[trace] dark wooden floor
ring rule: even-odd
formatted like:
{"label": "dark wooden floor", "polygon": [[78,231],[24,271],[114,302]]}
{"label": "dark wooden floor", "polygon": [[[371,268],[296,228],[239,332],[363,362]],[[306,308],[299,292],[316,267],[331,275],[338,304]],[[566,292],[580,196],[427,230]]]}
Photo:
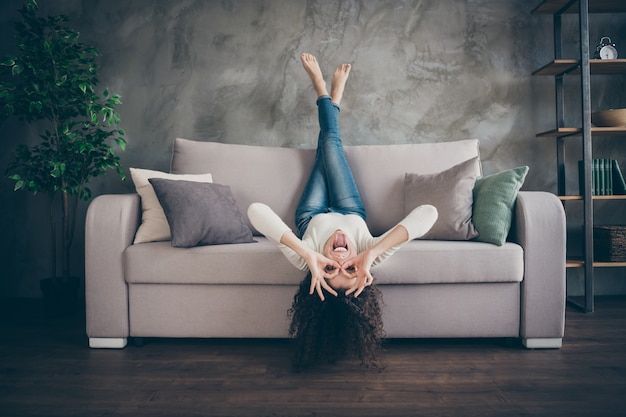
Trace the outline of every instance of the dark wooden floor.
{"label": "dark wooden floor", "polygon": [[286,340],[150,340],[142,347],[130,346],[123,350],[89,350],[84,332],[84,320],[80,317],[46,319],[30,304],[4,305],[0,328],[0,416],[256,416],[586,416],[626,416],[626,297],[598,299],[595,314],[586,314],[568,308],[564,346],[559,350],[524,350],[517,341],[493,340],[394,340],[386,344],[386,368],[381,372],[363,369],[350,362],[304,374],[292,374],[289,365],[289,346]]}

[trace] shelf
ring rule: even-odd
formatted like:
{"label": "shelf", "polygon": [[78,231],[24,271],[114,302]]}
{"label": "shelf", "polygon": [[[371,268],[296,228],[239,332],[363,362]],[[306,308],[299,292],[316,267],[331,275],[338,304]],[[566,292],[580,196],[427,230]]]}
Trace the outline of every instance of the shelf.
{"label": "shelf", "polygon": [[584,261],[580,260],[567,260],[566,263],[566,268],[579,268],[584,266]]}
{"label": "shelf", "polygon": [[[600,195],[596,196],[593,196],[592,199],[595,200],[626,200],[626,195]],[[562,201],[576,201],[581,200],[582,202],[583,196],[573,195],[568,195],[566,196],[558,196],[558,198]]]}
{"label": "shelf", "polygon": [[[626,262],[593,262],[593,266],[598,268],[617,267],[626,267]],[[566,261],[566,268],[579,268],[584,267],[585,262],[582,260],[572,259]]]}
{"label": "shelf", "polygon": [[[622,0],[589,0],[589,13],[603,13],[626,12],[626,3]],[[545,0],[538,5],[531,13],[534,14],[555,14],[562,10],[570,0]],[[565,13],[578,13],[578,1],[574,6],[570,7]]]}
{"label": "shelf", "polygon": [[[543,132],[537,134],[536,137],[545,137],[550,138],[565,137],[574,136],[582,134],[582,128],[563,127]],[[626,136],[626,126],[621,127],[592,127],[591,131],[593,136]]]}
{"label": "shelf", "polygon": [[[579,74],[581,61],[577,59],[555,59],[532,73],[533,76],[557,76],[569,74]],[[626,74],[626,59],[605,60],[599,59],[590,59],[590,70],[592,75],[605,75]]]}
{"label": "shelf", "polygon": [[580,60],[572,59],[555,59],[532,73],[533,76],[540,75],[561,75],[569,72],[576,69],[580,66]]}

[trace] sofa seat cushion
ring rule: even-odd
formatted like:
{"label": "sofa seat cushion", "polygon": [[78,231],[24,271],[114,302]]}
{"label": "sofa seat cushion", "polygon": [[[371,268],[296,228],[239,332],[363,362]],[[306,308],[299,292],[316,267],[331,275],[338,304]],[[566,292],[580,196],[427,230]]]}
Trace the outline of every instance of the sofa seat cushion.
{"label": "sofa seat cushion", "polygon": [[[256,242],[249,244],[220,245],[189,248],[173,248],[169,242],[156,242],[133,245],[126,249],[124,256],[126,281],[133,284],[149,283],[172,284],[241,284],[264,285],[296,285],[305,277],[305,272],[299,271],[290,264],[276,246],[263,237],[255,237]],[[508,242],[501,246],[477,242],[410,241],[384,263],[371,270],[379,285],[392,284],[469,283],[492,282],[521,282],[523,275],[523,252],[520,246]]]}
{"label": "sofa seat cushion", "polygon": [[406,244],[385,262],[372,269],[372,273],[376,281],[380,284],[421,284],[444,283],[472,283],[521,282],[524,275],[524,255],[522,247],[514,243],[508,242],[500,246],[485,243],[468,241],[442,241],[414,240]]}
{"label": "sofa seat cushion", "polygon": [[254,243],[205,246],[189,248],[176,248],[171,246],[171,242],[154,242],[129,246],[124,253],[125,280],[129,283],[194,284],[248,284],[271,285],[294,285],[304,278],[307,273],[297,270],[272,243],[264,237],[255,237]]}

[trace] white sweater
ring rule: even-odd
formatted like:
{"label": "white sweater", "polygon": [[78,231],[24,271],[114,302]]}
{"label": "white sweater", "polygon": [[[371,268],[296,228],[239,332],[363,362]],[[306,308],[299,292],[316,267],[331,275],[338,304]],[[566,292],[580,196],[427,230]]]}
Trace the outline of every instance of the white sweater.
{"label": "white sweater", "polygon": [[[302,238],[302,242],[315,251],[322,253],[324,245],[335,231],[340,230],[346,233],[351,244],[360,253],[372,247],[394,228],[379,237],[372,236],[364,220],[359,215],[345,215],[337,213],[326,213],[313,216]],[[284,233],[291,230],[277,214],[268,206],[262,203],[252,203],[248,209],[248,216],[253,226],[271,241],[276,244],[291,263],[297,268],[303,271],[308,270],[308,265],[296,252],[280,242]],[[407,230],[410,241],[423,235],[430,229],[437,219],[437,212],[434,206],[428,205],[423,205],[416,208],[399,223]],[[402,245],[398,245],[386,251],[373,262],[372,267],[382,262],[395,253]]]}

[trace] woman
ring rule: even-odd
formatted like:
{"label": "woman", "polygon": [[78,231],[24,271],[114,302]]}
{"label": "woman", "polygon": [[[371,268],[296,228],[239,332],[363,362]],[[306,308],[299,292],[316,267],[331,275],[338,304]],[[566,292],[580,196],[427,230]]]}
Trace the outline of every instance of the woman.
{"label": "woman", "polygon": [[[372,236],[365,222],[366,214],[353,176],[344,154],[338,123],[339,107],[351,68],[350,64],[342,64],[335,70],[329,94],[316,58],[305,52],[301,57],[304,68],[310,77],[316,94],[320,129],[315,163],[296,210],[297,236],[268,206],[261,203],[253,203],[248,210],[248,215],[254,227],[277,245],[294,266],[310,273],[305,280],[309,296],[316,292],[321,302],[326,300],[325,292],[336,298],[340,290],[344,298],[356,299],[374,282],[370,269],[391,256],[402,244],[425,234],[437,220],[437,211],[433,206],[427,205],[417,207],[391,230],[379,237]],[[303,319],[297,309],[303,302],[299,291],[292,307],[292,334],[297,340],[304,328],[297,320]],[[380,320],[380,309],[376,313]]]}

